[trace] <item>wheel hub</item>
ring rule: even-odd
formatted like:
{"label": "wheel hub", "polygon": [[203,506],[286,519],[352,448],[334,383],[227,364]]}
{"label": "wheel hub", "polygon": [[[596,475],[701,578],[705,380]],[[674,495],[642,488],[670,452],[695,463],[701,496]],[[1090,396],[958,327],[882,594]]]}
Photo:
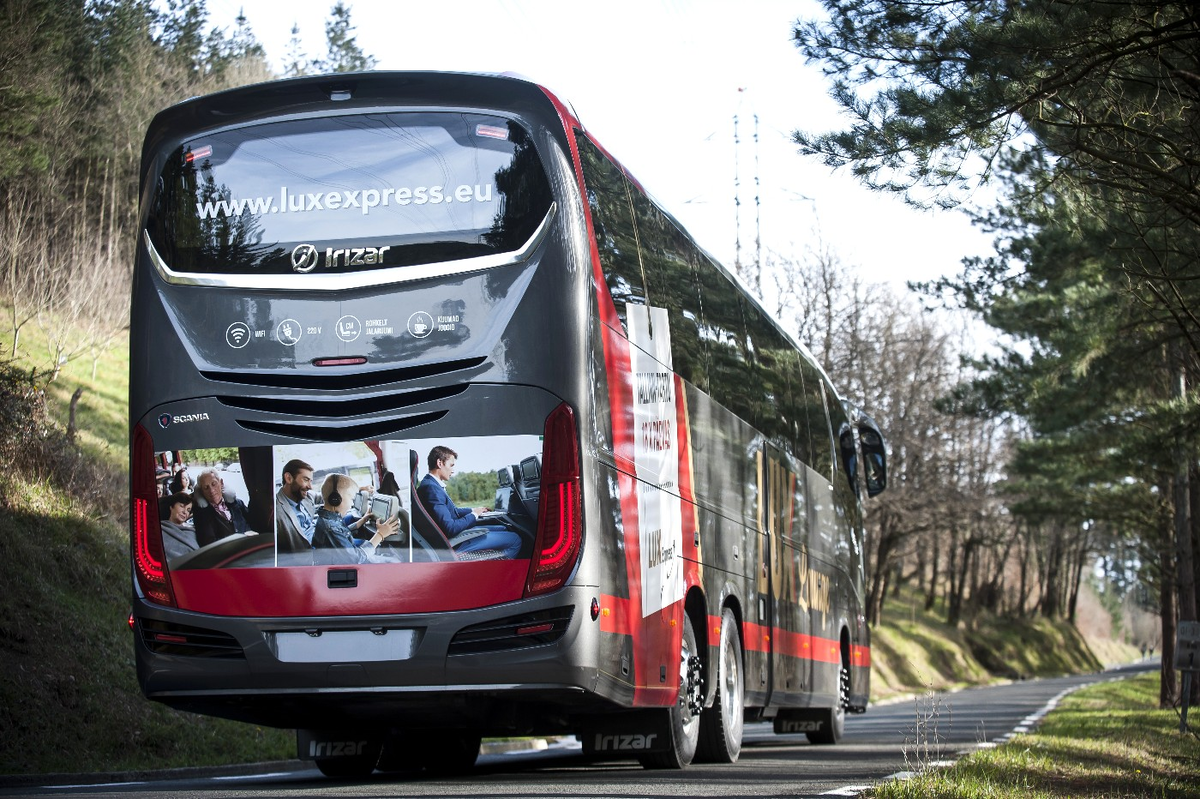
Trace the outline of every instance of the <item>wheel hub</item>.
{"label": "wheel hub", "polygon": [[704,705],[703,675],[700,658],[696,655],[692,655],[687,658],[685,669],[684,693],[687,709],[692,716],[697,716],[702,712]]}

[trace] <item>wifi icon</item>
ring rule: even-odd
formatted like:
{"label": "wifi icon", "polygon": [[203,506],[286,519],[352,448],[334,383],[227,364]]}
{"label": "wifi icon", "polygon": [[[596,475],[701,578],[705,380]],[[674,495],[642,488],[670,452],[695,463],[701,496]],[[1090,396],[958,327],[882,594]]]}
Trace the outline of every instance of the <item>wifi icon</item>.
{"label": "wifi icon", "polygon": [[228,327],[226,334],[226,340],[229,346],[236,349],[244,347],[249,341],[251,336],[249,327],[244,322],[235,322]]}

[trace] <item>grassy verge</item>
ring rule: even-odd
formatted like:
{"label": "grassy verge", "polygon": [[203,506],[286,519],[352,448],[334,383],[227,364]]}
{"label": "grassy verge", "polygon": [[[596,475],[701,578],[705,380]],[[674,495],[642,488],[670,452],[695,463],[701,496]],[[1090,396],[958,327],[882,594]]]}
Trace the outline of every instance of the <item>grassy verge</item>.
{"label": "grassy verge", "polygon": [[130,576],[126,530],[97,517],[50,485],[5,475],[0,481],[0,551],[0,721],[0,774],[129,770],[290,758],[295,754],[292,734],[179,713],[143,699],[136,681],[131,633],[126,621],[129,612]]}
{"label": "grassy verge", "polygon": [[[1041,618],[1015,619],[979,616],[970,627],[946,625],[937,606],[930,612],[923,610],[923,597],[907,587],[885,601],[880,625],[872,631],[872,702],[919,692],[948,690],[1006,679],[1053,676],[1101,670],[1102,664],[1079,632],[1069,623]],[[1133,647],[1108,641],[1105,651],[1105,662],[1132,662],[1139,654]]]}
{"label": "grassy verge", "polygon": [[[137,684],[128,618],[131,587],[128,534],[127,347],[122,344],[100,356],[93,379],[91,359],[68,362],[58,379],[45,388],[47,420],[18,399],[29,388],[6,372],[0,392],[7,428],[0,431],[0,448],[9,462],[0,472],[0,774],[136,770],[279,759],[295,756],[292,733],[178,713],[144,699]],[[22,356],[15,365],[45,373],[49,364],[39,354],[36,325],[22,331]],[[70,446],[63,434],[71,394],[81,385],[84,389],[77,411],[77,446]],[[11,337],[0,345],[11,348]]]}
{"label": "grassy verge", "polygon": [[881,624],[872,630],[872,681],[871,686],[872,702],[926,690],[939,691],[988,682],[994,679],[971,653],[961,629],[947,624],[939,616],[923,611],[922,602],[915,592],[905,589],[896,597],[886,598],[881,617]]}
{"label": "grassy verge", "polygon": [[1009,743],[970,755],[948,769],[930,771],[915,779],[881,785],[870,794],[877,799],[941,798],[984,799],[1040,799],[1050,797],[1200,797],[1200,743],[1194,735],[1180,735],[1177,712],[1157,709],[1159,680],[1157,673],[1092,686],[1067,696],[1046,718],[1036,733],[1014,737]]}

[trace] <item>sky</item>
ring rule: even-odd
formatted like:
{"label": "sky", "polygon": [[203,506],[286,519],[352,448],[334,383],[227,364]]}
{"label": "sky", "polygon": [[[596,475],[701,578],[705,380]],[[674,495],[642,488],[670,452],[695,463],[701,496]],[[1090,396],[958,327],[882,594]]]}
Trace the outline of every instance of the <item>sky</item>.
{"label": "sky", "polygon": [[[900,200],[864,189],[847,171],[835,173],[814,159],[800,156],[789,138],[795,129],[821,133],[839,126],[838,108],[827,96],[827,82],[815,65],[807,65],[790,39],[795,20],[822,13],[813,0],[608,0],[600,4],[560,0],[439,0],[433,3],[347,0],[359,46],[377,59],[377,69],[516,73],[537,81],[573,107],[582,123],[711,254],[731,268],[740,252],[742,262],[753,262],[759,236],[763,252],[799,260],[817,241],[869,281],[895,284],[958,273],[962,257],[990,253],[990,240],[957,211],[918,211]],[[326,54],[324,26],[335,0],[207,0],[211,24],[231,30],[241,9],[275,70],[280,72],[295,23],[309,59]]]}

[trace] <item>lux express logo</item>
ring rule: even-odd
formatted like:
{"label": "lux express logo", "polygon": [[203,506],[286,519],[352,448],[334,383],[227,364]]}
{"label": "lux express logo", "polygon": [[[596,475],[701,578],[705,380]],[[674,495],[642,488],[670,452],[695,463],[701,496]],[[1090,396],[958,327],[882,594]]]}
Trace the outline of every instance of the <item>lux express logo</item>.
{"label": "lux express logo", "polygon": [[195,422],[208,421],[210,420],[209,414],[205,412],[200,413],[176,415],[165,413],[158,415],[158,421],[161,427],[165,429],[172,424],[182,424]]}
{"label": "lux express logo", "polygon": [[280,188],[277,196],[267,196],[208,200],[196,202],[196,211],[200,220],[237,217],[247,212],[254,215],[321,212],[357,209],[363,215],[369,215],[373,209],[381,207],[476,203],[492,203],[493,196],[493,184],[463,184],[455,187],[429,186],[347,190],[312,193],[292,190],[285,186]]}

